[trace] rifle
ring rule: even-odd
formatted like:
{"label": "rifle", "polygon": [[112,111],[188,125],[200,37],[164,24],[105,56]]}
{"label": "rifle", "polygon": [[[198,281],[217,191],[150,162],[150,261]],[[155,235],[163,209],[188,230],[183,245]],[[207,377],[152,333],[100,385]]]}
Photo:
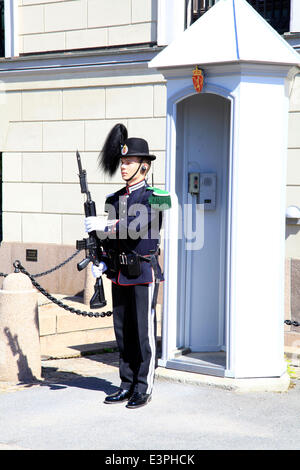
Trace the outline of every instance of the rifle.
{"label": "rifle", "polygon": [[[88,239],[76,240],[76,249],[79,250],[85,249],[86,253],[86,258],[85,258],[77,264],[78,271],[85,269],[91,261],[95,266],[99,266],[101,257],[101,252],[103,252],[103,246],[102,241],[97,237],[96,230],[88,233]],[[81,189],[81,193],[86,194],[86,200],[84,204],[85,217],[96,216],[96,208],[95,203],[92,199],[89,191],[86,176],[87,176],[86,171],[82,169],[80,153],[76,150],[76,154],[79,172],[79,178]],[[102,276],[101,276],[95,280],[94,293],[90,301],[90,308],[92,309],[104,307],[106,303],[103,285]]]}

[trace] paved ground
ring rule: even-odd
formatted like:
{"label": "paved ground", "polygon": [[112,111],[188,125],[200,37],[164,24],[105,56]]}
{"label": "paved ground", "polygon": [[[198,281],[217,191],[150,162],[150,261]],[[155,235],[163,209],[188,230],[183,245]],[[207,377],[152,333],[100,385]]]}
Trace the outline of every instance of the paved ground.
{"label": "paved ground", "polygon": [[239,393],[203,384],[195,384],[171,382],[158,378],[155,383],[153,398],[150,404],[140,409],[130,410],[123,405],[107,405],[103,403],[106,393],[113,393],[119,384],[117,353],[107,353],[72,359],[62,359],[42,362],[44,379],[40,384],[30,385],[0,384],[0,449],[52,450],[57,449],[72,450],[77,449],[136,450],[233,449],[300,449],[300,379],[292,380],[292,386],[287,392]]}

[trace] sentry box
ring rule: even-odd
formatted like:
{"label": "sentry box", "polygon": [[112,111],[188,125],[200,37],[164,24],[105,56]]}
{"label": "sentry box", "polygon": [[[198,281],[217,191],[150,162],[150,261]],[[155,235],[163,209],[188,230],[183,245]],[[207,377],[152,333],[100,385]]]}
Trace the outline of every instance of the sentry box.
{"label": "sentry box", "polygon": [[162,351],[160,365],[169,368],[231,378],[281,378],[287,369],[284,360],[284,283],[285,205],[288,102],[288,88],[293,69],[300,61],[299,55],[285,42],[245,0],[221,0],[150,62],[167,79],[167,118],[166,187],[172,194],[173,206],[166,219],[165,270]]}

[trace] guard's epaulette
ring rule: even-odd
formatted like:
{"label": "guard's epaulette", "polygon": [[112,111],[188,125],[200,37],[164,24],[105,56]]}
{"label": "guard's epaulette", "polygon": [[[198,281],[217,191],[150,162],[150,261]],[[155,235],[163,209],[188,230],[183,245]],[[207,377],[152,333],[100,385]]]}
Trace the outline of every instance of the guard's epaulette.
{"label": "guard's epaulette", "polygon": [[169,192],[161,189],[149,186],[148,188],[147,186],[147,190],[151,190],[153,191],[150,197],[149,198],[149,203],[155,208],[159,210],[166,210],[170,208],[171,208],[171,197]]}

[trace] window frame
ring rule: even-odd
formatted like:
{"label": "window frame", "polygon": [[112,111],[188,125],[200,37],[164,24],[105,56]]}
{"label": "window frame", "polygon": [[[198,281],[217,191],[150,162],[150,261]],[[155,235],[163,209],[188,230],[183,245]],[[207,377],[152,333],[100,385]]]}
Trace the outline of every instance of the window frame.
{"label": "window frame", "polygon": [[13,0],[4,0],[4,27],[5,49],[5,58],[14,57],[19,56],[19,46],[18,23],[18,2]]}

